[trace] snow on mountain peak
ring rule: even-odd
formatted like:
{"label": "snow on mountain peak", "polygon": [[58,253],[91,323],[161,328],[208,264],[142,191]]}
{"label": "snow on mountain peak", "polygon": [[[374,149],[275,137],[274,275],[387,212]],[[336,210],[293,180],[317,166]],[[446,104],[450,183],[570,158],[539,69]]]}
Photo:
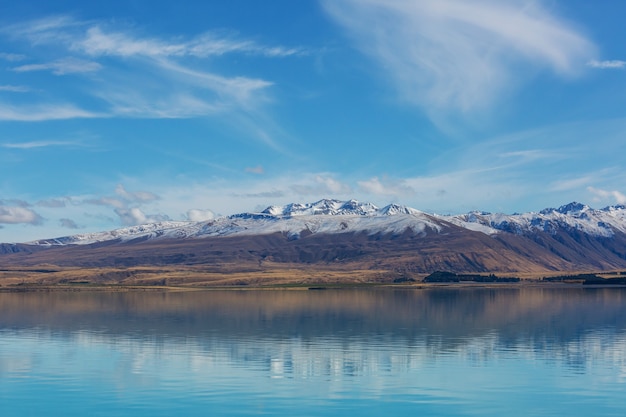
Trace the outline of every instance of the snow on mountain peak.
{"label": "snow on mountain peak", "polygon": [[417,210],[392,204],[381,209],[370,203],[365,203],[354,200],[343,201],[331,199],[323,199],[313,203],[292,203],[282,206],[271,206],[258,213],[241,213],[202,222],[176,222],[148,224],[104,232],[85,234],[37,241],[30,244],[51,246],[71,244],[86,244],[114,240],[126,241],[141,238],[190,238],[197,237],[283,233],[293,238],[297,238],[303,233],[333,233],[356,232],[400,234],[407,230],[412,230],[416,233],[423,234],[429,230],[438,231],[442,228],[436,219]]}
{"label": "snow on mountain peak", "polygon": [[305,204],[297,203],[293,203],[282,206],[270,206],[260,213],[274,216],[285,217],[307,215],[335,215],[384,216],[404,214],[402,215],[419,215],[424,213],[420,211],[406,206],[394,204],[388,205],[380,209],[376,206],[370,203],[354,200],[342,201],[331,199],[325,199],[312,203]]}
{"label": "snow on mountain peak", "polygon": [[576,202],[572,202],[565,205],[563,205],[556,209],[552,208],[548,208],[541,211],[540,214],[544,214],[546,215],[554,212],[567,215],[577,216],[581,216],[586,212],[593,209],[588,206],[584,204]]}
{"label": "snow on mountain peak", "polygon": [[299,238],[302,234],[364,232],[371,234],[384,233],[401,234],[408,230],[420,235],[433,232],[440,233],[452,224],[465,229],[489,235],[504,233],[524,235],[542,232],[554,235],[560,231],[582,233],[598,237],[611,237],[617,232],[626,233],[626,206],[611,206],[597,211],[583,204],[574,202],[557,208],[544,209],[538,213],[507,214],[476,211],[460,215],[430,215],[409,207],[393,204],[389,204],[381,209],[370,203],[365,203],[355,200],[343,201],[331,199],[324,199],[313,203],[293,203],[282,206],[271,206],[259,213],[243,213],[201,222],[165,222],[148,224],[109,231],[41,240],[29,244],[48,246],[87,244],[115,240],[127,241],[142,238],[198,238],[212,236],[246,235],[282,233],[292,238]]}
{"label": "snow on mountain peak", "polygon": [[418,210],[405,206],[394,204],[390,204],[379,210],[379,214],[388,215],[406,214],[409,215],[418,215],[423,213]]}
{"label": "snow on mountain peak", "polygon": [[370,203],[362,203],[356,200],[342,201],[331,199],[323,199],[316,202],[303,204],[299,203],[292,203],[282,206],[270,206],[260,213],[274,216],[287,217],[309,215],[373,215],[377,214],[378,208]]}
{"label": "snow on mountain peak", "polygon": [[455,219],[454,223],[463,227],[476,229],[471,223],[477,223],[492,229],[496,232],[506,232],[521,235],[528,233],[543,232],[555,235],[560,229],[569,232],[576,231],[598,237],[612,237],[615,231],[626,232],[626,211],[620,208],[595,210],[584,204],[573,202],[557,208],[549,208],[542,210],[538,213],[533,212],[508,215],[503,214],[473,213],[450,217]]}

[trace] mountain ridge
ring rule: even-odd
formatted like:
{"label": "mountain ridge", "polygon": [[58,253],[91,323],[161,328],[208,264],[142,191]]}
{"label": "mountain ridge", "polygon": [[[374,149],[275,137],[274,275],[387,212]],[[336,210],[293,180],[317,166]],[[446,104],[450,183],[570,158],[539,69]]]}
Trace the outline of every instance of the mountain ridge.
{"label": "mountain ridge", "polygon": [[[430,214],[407,206],[392,204],[380,208],[370,203],[362,203],[355,200],[344,201],[331,199],[323,199],[313,203],[292,203],[281,206],[270,206],[259,212],[244,212],[202,222],[182,221],[164,221],[115,229],[110,231],[85,233],[22,243],[28,245],[45,245],[86,244],[97,243],[104,240],[133,239],[141,237],[166,238],[179,238],[239,234],[263,234],[275,232],[276,228],[269,227],[265,224],[256,231],[246,226],[237,230],[237,220],[252,221],[265,221],[275,224],[282,220],[295,229],[279,228],[293,236],[297,234],[296,228],[313,232],[310,226],[317,226],[321,232],[331,233],[319,220],[323,216],[355,216],[367,218],[404,215],[411,217],[405,226],[410,228],[412,220],[414,225],[421,222],[420,229],[427,225],[436,230],[438,221],[451,223],[469,230],[478,231],[489,235],[501,232],[520,233],[536,229],[555,233],[559,226],[582,230],[591,235],[609,237],[615,233],[615,229],[626,234],[626,207],[622,205],[607,206],[601,209],[594,209],[581,203],[573,202],[554,208],[547,208],[537,212],[506,214],[475,211],[457,215],[444,215]],[[365,226],[375,226],[370,222]],[[347,230],[340,226],[340,231]],[[290,225],[288,220],[294,220]],[[378,232],[383,230],[373,228]]]}
{"label": "mountain ridge", "polygon": [[429,214],[409,207],[392,204],[379,208],[370,203],[326,199],[311,203],[293,203],[282,206],[270,206],[260,212],[235,214],[201,222],[171,221],[129,227],[105,232],[82,234],[18,244],[0,244],[0,266],[48,264],[79,268],[90,267],[105,268],[164,267],[170,265],[221,269],[225,271],[250,270],[262,271],[270,265],[298,265],[309,269],[374,270],[392,274],[423,274],[441,270],[461,273],[608,270],[626,268],[626,207],[619,205],[596,209],[576,202],[535,212],[508,214],[475,211],[459,215]]}

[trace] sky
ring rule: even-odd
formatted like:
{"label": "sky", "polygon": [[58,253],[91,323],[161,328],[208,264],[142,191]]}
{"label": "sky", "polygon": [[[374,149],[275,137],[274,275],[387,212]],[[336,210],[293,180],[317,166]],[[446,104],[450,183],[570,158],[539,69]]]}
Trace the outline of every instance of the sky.
{"label": "sky", "polygon": [[106,2],[0,0],[0,242],[21,242],[117,228],[163,220],[202,221],[229,214],[261,210],[268,206],[330,198],[370,202],[381,207],[394,202],[432,213],[455,214],[477,210],[508,213],[534,211],[578,201],[597,208],[626,203],[626,4],[621,0],[345,0],[218,0],[208,1],[110,0]]}

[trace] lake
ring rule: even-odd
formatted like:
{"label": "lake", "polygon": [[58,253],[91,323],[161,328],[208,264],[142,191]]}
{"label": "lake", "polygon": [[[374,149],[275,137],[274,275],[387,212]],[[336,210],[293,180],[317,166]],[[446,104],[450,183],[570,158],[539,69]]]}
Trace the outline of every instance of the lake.
{"label": "lake", "polygon": [[266,290],[169,292],[97,292],[0,293],[0,416],[8,416],[295,416],[420,416],[626,416],[626,288],[520,288]]}

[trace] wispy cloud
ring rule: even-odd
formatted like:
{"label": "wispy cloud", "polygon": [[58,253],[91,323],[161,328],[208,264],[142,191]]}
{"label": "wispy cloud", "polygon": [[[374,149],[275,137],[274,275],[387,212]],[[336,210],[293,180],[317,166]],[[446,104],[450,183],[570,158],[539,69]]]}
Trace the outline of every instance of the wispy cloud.
{"label": "wispy cloud", "polygon": [[[40,63],[26,63],[13,68],[15,72],[50,71],[57,75],[87,75],[97,72],[97,76],[77,78],[73,91],[78,91],[89,105],[83,110],[79,105],[48,103],[27,107],[5,103],[0,104],[0,120],[34,121],[92,117],[159,118],[195,118],[218,115],[225,116],[239,128],[252,129],[252,136],[278,150],[275,140],[256,133],[260,131],[272,131],[272,137],[278,130],[263,116],[272,81],[244,74],[231,74],[226,70],[219,72],[214,69],[215,60],[226,53],[274,59],[308,54],[307,49],[297,46],[269,45],[256,40],[242,39],[239,35],[228,32],[208,32],[188,37],[181,36],[169,38],[146,35],[130,28],[100,21],[81,21],[68,16],[52,16],[44,19],[16,23],[0,29],[0,34],[17,41],[30,43],[29,58],[33,59],[45,47],[45,58],[53,57],[51,61]],[[254,67],[249,67],[249,73],[253,73]]]}
{"label": "wispy cloud", "polygon": [[146,214],[140,206],[160,199],[160,197],[153,193],[145,191],[139,191],[129,192],[122,184],[117,184],[115,191],[116,196],[109,196],[97,198],[85,199],[83,203],[111,207],[123,226],[129,226],[167,220],[169,220],[169,216],[162,214]]}
{"label": "wispy cloud", "polygon": [[429,109],[469,111],[476,108],[489,106],[517,80],[522,79],[528,68],[548,68],[560,75],[574,75],[595,52],[595,46],[568,23],[552,14],[537,0],[502,1],[498,0],[480,0],[469,2],[461,0],[423,0],[418,2],[406,0],[326,0],[322,3],[329,15],[345,28],[361,50],[375,59],[392,76],[401,98]]}
{"label": "wispy cloud", "polygon": [[54,198],[45,200],[41,200],[36,203],[36,205],[40,207],[53,208],[63,208],[67,206],[67,204],[72,202],[71,198],[65,197],[62,197],[58,198]]}
{"label": "wispy cloud", "polygon": [[591,60],[586,63],[589,67],[601,69],[626,69],[626,61],[620,60],[607,60],[601,61],[595,60]]}
{"label": "wispy cloud", "polygon": [[150,223],[171,220],[167,215],[154,214],[150,215],[145,213],[138,207],[132,207],[130,208],[117,208],[113,211],[118,215],[121,222],[124,226],[130,226]]}
{"label": "wispy cloud", "polygon": [[1,147],[12,149],[31,149],[49,147],[54,147],[59,146],[63,147],[68,146],[74,146],[79,145],[75,142],[63,141],[32,141],[30,142],[26,142],[4,143],[0,144],[0,148]]}
{"label": "wispy cloud", "polygon": [[21,54],[9,53],[0,53],[0,59],[1,59],[12,62],[20,61],[26,58],[26,56]]}
{"label": "wispy cloud", "polygon": [[577,190],[584,189],[588,184],[592,183],[597,179],[590,175],[582,175],[582,176],[574,178],[561,179],[553,181],[549,184],[549,189],[556,192],[563,191]]}
{"label": "wispy cloud", "polygon": [[271,199],[284,198],[288,194],[283,191],[279,190],[272,190],[270,191],[265,191],[250,193],[243,193],[235,192],[231,193],[232,196],[238,198],[262,199]]}
{"label": "wispy cloud", "polygon": [[367,180],[358,181],[359,188],[365,193],[377,196],[388,196],[397,198],[400,197],[408,198],[416,194],[416,191],[411,186],[407,185],[405,179],[393,179],[387,178],[379,179],[378,177],[374,177]]}
{"label": "wispy cloud", "polygon": [[81,109],[71,104],[49,104],[26,106],[11,106],[6,104],[0,103],[0,121],[9,121],[32,122],[54,120],[59,120],[81,118],[90,118],[105,117],[105,115]]}
{"label": "wispy cloud", "polygon": [[265,173],[263,166],[259,165],[260,166],[252,167],[247,167],[245,168],[245,172],[254,174],[261,175]]}
{"label": "wispy cloud", "polygon": [[302,196],[340,196],[349,194],[352,190],[349,184],[336,179],[332,175],[324,174],[313,175],[312,178],[306,178],[290,186],[291,191]]}
{"label": "wispy cloud", "polygon": [[67,40],[71,38],[64,30],[73,27],[80,27],[84,25],[71,17],[66,15],[54,15],[25,22],[17,22],[3,27],[2,31],[10,36],[21,39],[24,38],[37,45],[42,44],[47,44],[61,40]]}
{"label": "wispy cloud", "polygon": [[261,97],[256,94],[260,91],[274,84],[265,80],[246,77],[226,77],[204,71],[195,70],[168,60],[160,60],[155,63],[161,68],[168,71],[180,81],[180,77],[184,77],[185,84],[196,86],[215,92],[220,100],[227,102],[233,100],[238,104],[245,107],[252,107],[254,102]]}
{"label": "wispy cloud", "polygon": [[31,91],[30,87],[18,85],[0,85],[0,91],[10,92],[23,93]]}
{"label": "wispy cloud", "polygon": [[218,56],[230,53],[239,53],[272,57],[283,57],[306,54],[306,50],[299,47],[267,46],[250,40],[243,40],[229,34],[206,33],[187,40],[170,41],[156,38],[138,38],[123,32],[106,30],[99,26],[94,26],[87,29],[85,37],[76,41],[72,45],[72,49],[81,51],[87,54],[95,56],[103,55],[128,56],[173,57],[192,56],[204,58],[211,56]]}
{"label": "wispy cloud", "polygon": [[618,204],[626,204],[626,194],[616,190],[605,190],[589,186],[587,189],[594,197],[594,200],[599,202],[604,201],[608,199],[612,200]]}
{"label": "wispy cloud", "polygon": [[75,73],[81,73],[92,72],[100,70],[102,67],[99,63],[75,58],[66,58],[64,59],[60,59],[52,62],[41,64],[31,64],[14,67],[12,70],[16,72],[48,71],[50,71],[56,75],[63,75]]}
{"label": "wispy cloud", "polygon": [[152,201],[159,199],[159,197],[155,194],[150,192],[144,191],[128,192],[122,184],[118,184],[115,189],[115,193],[126,201],[132,203],[140,202],[142,203]]}

